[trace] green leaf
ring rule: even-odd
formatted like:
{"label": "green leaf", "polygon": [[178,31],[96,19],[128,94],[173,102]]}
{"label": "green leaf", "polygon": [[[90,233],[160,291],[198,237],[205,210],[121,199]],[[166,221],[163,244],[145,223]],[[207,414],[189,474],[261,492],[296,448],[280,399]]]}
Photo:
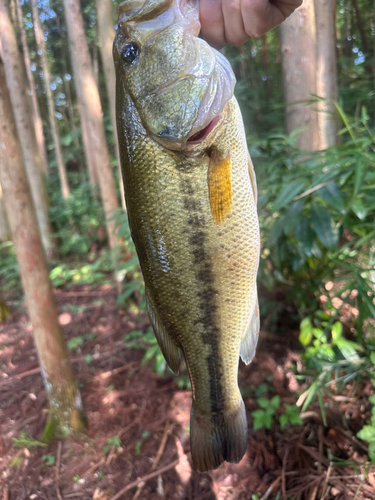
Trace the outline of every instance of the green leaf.
{"label": "green leaf", "polygon": [[370,355],[370,360],[373,365],[375,365],[375,352],[371,352]]}
{"label": "green leaf", "polygon": [[369,457],[373,464],[375,464],[375,442],[371,442],[369,445],[368,449],[369,451]]}
{"label": "green leaf", "polygon": [[280,404],[280,397],[279,395],[275,395],[271,400],[270,402],[270,406],[275,409],[279,408]]}
{"label": "green leaf", "polygon": [[268,407],[270,403],[268,399],[264,398],[260,397],[262,398],[258,398],[257,402],[260,407],[264,409],[268,408]]}
{"label": "green leaf", "polygon": [[360,439],[370,442],[375,442],[375,427],[369,425],[365,425],[357,434],[357,437]]}
{"label": "green leaf", "polygon": [[359,346],[356,343],[345,339],[341,337],[335,340],[335,344],[340,350],[345,359],[353,363],[358,362],[360,359],[356,352],[356,348]]}
{"label": "green leaf", "polygon": [[351,206],[351,207],[353,211],[357,216],[360,220],[362,220],[366,218],[367,214],[367,210],[364,205],[362,198],[356,198],[353,202]]}
{"label": "green leaf", "polygon": [[311,322],[310,318],[306,318],[301,322],[300,327],[300,332],[299,339],[302,345],[307,346],[311,343],[313,334],[313,331]]}
{"label": "green leaf", "polygon": [[333,340],[336,340],[342,336],[343,326],[341,322],[337,321],[332,326],[332,336]]}
{"label": "green leaf", "polygon": [[374,394],[369,397],[369,402],[375,405],[375,394]]}
{"label": "green leaf", "polygon": [[288,422],[288,416],[286,414],[282,414],[279,419],[280,424],[281,428],[284,428]]}
{"label": "green leaf", "polygon": [[338,235],[337,230],[333,227],[333,223],[330,215],[326,209],[318,205],[312,204],[311,209],[312,224],[319,239],[324,246],[329,249],[334,249],[337,244]]}
{"label": "green leaf", "polygon": [[299,219],[301,218],[302,213],[302,209],[304,205],[304,201],[303,200],[299,200],[293,203],[292,203],[286,215],[284,225],[284,234],[289,234],[293,232],[294,231]]}
{"label": "green leaf", "polygon": [[332,181],[317,191],[317,193],[323,200],[342,214],[346,213],[345,212],[345,205],[341,193],[340,189],[336,182]]}
{"label": "green leaf", "polygon": [[312,250],[313,244],[315,237],[315,235],[310,226],[309,218],[302,216],[298,221],[294,231],[295,236],[299,242],[302,250],[304,254],[311,258],[312,255]]}
{"label": "green leaf", "polygon": [[278,196],[273,205],[273,212],[278,211],[285,206],[296,196],[302,192],[307,182],[303,179],[298,179],[288,183]]}

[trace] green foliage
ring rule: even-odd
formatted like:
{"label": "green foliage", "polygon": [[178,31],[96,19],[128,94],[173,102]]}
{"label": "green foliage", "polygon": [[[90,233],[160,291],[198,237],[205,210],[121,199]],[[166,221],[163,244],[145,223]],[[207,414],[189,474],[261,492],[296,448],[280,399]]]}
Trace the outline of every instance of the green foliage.
{"label": "green foliage", "polygon": [[71,263],[60,263],[50,271],[50,277],[53,287],[57,288],[62,286],[69,285],[86,284],[91,285],[99,283],[102,284],[108,280],[108,276],[113,270],[113,263],[109,250],[91,264]]}
{"label": "green foliage", "polygon": [[[264,397],[260,397],[256,400],[260,408],[252,412],[253,420],[253,429],[256,430],[263,428],[270,430],[274,424],[274,420],[277,411],[280,407],[280,395],[275,395],[270,400]],[[279,423],[282,430],[287,424],[298,425],[302,425],[302,421],[299,414],[298,408],[294,405],[286,405],[284,413],[279,415]]]}
{"label": "green foliage", "polygon": [[3,243],[0,243],[0,285],[2,290],[7,290],[20,287],[20,278],[17,260],[14,246],[12,242],[7,242]]}
{"label": "green foliage", "polygon": [[42,461],[46,463],[47,465],[51,466],[55,465],[56,459],[57,458],[53,455],[43,455],[42,457]]}
{"label": "green foliage", "polygon": [[283,428],[288,424],[295,425],[302,425],[303,422],[302,422],[298,409],[296,405],[287,405],[285,409],[285,413],[281,414],[279,418],[279,422],[282,429]]}
{"label": "green foliage", "polygon": [[33,438],[29,436],[23,431],[21,431],[19,437],[17,438],[13,438],[12,440],[15,447],[31,448],[35,447],[39,447],[44,448],[48,446],[47,444],[36,440]]}
{"label": "green foliage", "polygon": [[252,412],[253,420],[253,429],[258,430],[264,427],[271,430],[273,422],[273,418],[276,412],[280,405],[280,396],[276,395],[270,400],[261,397],[256,400],[260,408]]}
{"label": "green foliage", "polygon": [[[90,333],[88,334],[82,335],[71,338],[67,340],[67,345],[68,349],[72,350],[77,349],[77,348],[85,343],[85,341],[90,341],[95,339],[96,335],[94,333]],[[89,360],[89,363],[86,364],[88,364],[92,361],[92,356]]]}
{"label": "green foliage", "polygon": [[102,447],[102,451],[107,455],[112,447],[118,448],[123,444],[118,436],[113,436],[115,437],[109,438],[107,440],[107,445],[106,445]]}
{"label": "green foliage", "polygon": [[49,195],[51,203],[50,210],[50,219],[54,228],[54,233],[59,243],[58,247],[60,256],[81,255],[87,255],[94,244],[98,247],[103,247],[106,243],[105,229],[104,226],[105,222],[103,209],[98,197],[98,193],[94,192],[92,186],[88,183],[78,183],[67,200],[63,199],[55,177],[49,178]]}

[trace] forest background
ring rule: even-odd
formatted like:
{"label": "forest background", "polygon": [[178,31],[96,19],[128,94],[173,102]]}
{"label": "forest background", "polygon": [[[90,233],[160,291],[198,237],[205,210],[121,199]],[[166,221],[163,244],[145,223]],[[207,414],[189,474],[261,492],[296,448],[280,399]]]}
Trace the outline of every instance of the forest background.
{"label": "forest background", "polygon": [[[117,2],[85,0],[0,0],[0,146],[0,206],[0,364],[2,373],[0,415],[5,430],[1,450],[1,482],[7,499],[32,498],[33,493],[51,498],[118,498],[118,490],[136,488],[136,498],[159,494],[171,499],[167,484],[172,484],[177,498],[374,498],[375,428],[375,168],[375,4],[369,0],[308,0],[279,28],[238,48],[228,46],[223,50],[232,63],[238,81],[235,92],[241,106],[250,152],[257,173],[262,249],[259,277],[262,328],[259,354],[251,366],[240,370],[241,387],[248,409],[252,443],[246,467],[209,475],[203,483],[188,464],[187,411],[180,422],[168,403],[190,390],[187,373],[171,379],[146,318],[143,280],[130,237],[122,189],[114,115],[114,73],[111,53],[116,24]],[[165,414],[161,429],[152,429],[154,404]],[[68,451],[73,449],[87,466],[81,472]],[[96,411],[103,428],[95,420],[91,401],[100,399],[102,406]],[[174,477],[157,474],[160,460]],[[190,475],[186,481],[178,468],[183,460]],[[129,413],[132,406],[143,408],[142,418]],[[128,392],[135,379],[141,396]],[[30,338],[33,333],[42,371],[37,366],[37,355]],[[132,481],[149,473],[153,477],[142,483]],[[89,382],[105,374],[101,387]],[[126,436],[123,431],[136,422],[136,429]],[[290,448],[291,436],[301,440]],[[125,480],[118,470],[130,470]],[[296,464],[304,470],[296,478]],[[88,425],[88,434],[78,435]],[[60,440],[69,437],[71,446]]]}

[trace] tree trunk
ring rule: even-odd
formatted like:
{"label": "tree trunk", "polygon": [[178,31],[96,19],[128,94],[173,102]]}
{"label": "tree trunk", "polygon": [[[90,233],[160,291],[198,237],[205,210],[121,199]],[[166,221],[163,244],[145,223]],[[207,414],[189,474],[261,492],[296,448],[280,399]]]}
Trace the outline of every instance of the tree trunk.
{"label": "tree trunk", "polygon": [[89,139],[89,144],[95,164],[95,169],[98,177],[103,205],[106,216],[106,222],[110,248],[115,248],[118,244],[116,233],[116,224],[112,217],[114,213],[118,208],[117,194],[104,131],[101,106],[98,89],[95,82],[85,34],[79,0],[64,0],[64,7],[70,48],[76,88],[80,103],[88,119],[87,123]]}
{"label": "tree trunk", "polygon": [[6,213],[1,184],[0,185],[0,243],[3,242],[11,240],[10,231],[8,220]]}
{"label": "tree trunk", "polygon": [[31,63],[30,56],[23,19],[22,9],[21,7],[20,0],[16,0],[17,15],[21,38],[24,59],[29,86],[29,90],[31,97],[34,117],[33,119],[35,126],[35,130],[41,156],[43,171],[48,176],[48,165],[46,147],[41,116],[35,88],[35,82],[32,70],[31,69]]}
{"label": "tree trunk", "polygon": [[63,198],[67,199],[70,193],[69,185],[59,136],[57,120],[55,114],[55,103],[53,94],[52,94],[49,64],[47,58],[46,45],[45,43],[40,21],[38,8],[36,0],[31,0],[34,30],[36,42],[38,48],[38,52],[41,58],[42,68],[44,76],[45,88],[49,115],[49,119],[56,157]]}
{"label": "tree trunk", "polygon": [[61,25],[60,17],[56,14],[56,23],[58,27],[60,36],[62,39],[61,47],[62,53],[62,60],[64,76],[63,78],[64,90],[66,97],[66,108],[68,108],[68,113],[70,128],[73,134],[73,139],[76,149],[80,148],[80,144],[77,135],[76,131],[77,129],[75,123],[75,116],[71,94],[70,87],[70,80],[67,79],[68,70],[67,69],[67,65],[66,40],[66,34]]}
{"label": "tree trunk", "polygon": [[21,140],[21,146],[25,165],[31,189],[31,191],[44,247],[48,255],[52,254],[53,246],[50,237],[51,233],[48,218],[48,201],[47,192],[42,172],[42,161],[36,137],[34,126],[32,122],[32,117],[30,101],[27,92],[23,62],[18,50],[16,38],[14,30],[9,18],[6,0],[0,0],[0,34],[1,52],[5,67],[6,78],[9,89],[11,90],[10,95],[17,125],[18,134]]}
{"label": "tree trunk", "polygon": [[356,0],[352,0],[353,6],[356,13],[357,23],[358,29],[360,33],[362,44],[363,51],[365,55],[367,55],[369,51],[369,45],[367,39],[365,30],[360,10],[358,5],[358,1]]}
{"label": "tree trunk", "polygon": [[51,438],[52,431],[57,430],[64,436],[69,435],[72,430],[79,430],[83,428],[83,418],[81,398],[74,377],[61,329],[58,322],[57,310],[49,277],[48,265],[41,242],[39,232],[21,152],[14,118],[4,73],[4,67],[0,60],[0,178],[4,191],[4,197],[16,252],[30,319],[33,327],[34,337],[45,387],[50,406],[49,426],[45,429]]}
{"label": "tree trunk", "polygon": [[119,152],[116,118],[115,99],[115,73],[112,52],[113,41],[115,36],[112,7],[113,5],[111,0],[96,0],[97,19],[98,31],[98,38],[104,75],[110,110],[110,114],[113,132],[116,153],[122,209],[126,210],[124,190]]}
{"label": "tree trunk", "polygon": [[315,0],[315,10],[317,42],[316,50],[317,58],[317,89],[316,89],[318,96],[324,99],[318,106],[319,111],[318,115],[320,139],[320,148],[325,149],[336,145],[338,128],[337,113],[334,102],[337,102],[338,94],[336,51],[335,18],[336,0]]}
{"label": "tree trunk", "polygon": [[284,94],[286,105],[286,128],[288,135],[298,129],[302,129],[297,136],[297,144],[300,149],[310,151],[319,149],[320,145],[318,118],[315,105],[299,101],[312,101],[312,94],[316,94],[316,35],[314,5],[313,1],[308,1],[296,10],[280,27]]}

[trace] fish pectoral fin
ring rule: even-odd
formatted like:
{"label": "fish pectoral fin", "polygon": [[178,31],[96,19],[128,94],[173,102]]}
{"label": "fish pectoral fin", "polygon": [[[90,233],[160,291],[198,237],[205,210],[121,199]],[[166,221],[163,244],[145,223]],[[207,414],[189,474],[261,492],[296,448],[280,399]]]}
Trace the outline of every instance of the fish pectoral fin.
{"label": "fish pectoral fin", "polygon": [[152,299],[146,288],[146,294],[147,310],[157,341],[166,361],[173,372],[178,376],[181,354],[181,350],[175,343],[166,330],[160,319],[159,315]]}
{"label": "fish pectoral fin", "polygon": [[231,171],[230,154],[223,155],[215,149],[209,153],[210,160],[207,177],[208,185],[209,198],[211,210],[215,223],[221,224],[225,217],[231,212],[232,200]]}
{"label": "fish pectoral fin", "polygon": [[257,204],[257,188],[256,177],[254,168],[253,164],[251,160],[250,154],[248,154],[248,168],[250,179],[251,184],[254,198],[255,204],[256,206]]}
{"label": "fish pectoral fin", "polygon": [[245,335],[242,340],[240,346],[240,354],[241,358],[245,364],[249,364],[252,360],[255,354],[258,340],[259,336],[260,326],[260,320],[258,300],[257,294],[256,296],[255,306],[251,313],[249,322],[246,330]]}

